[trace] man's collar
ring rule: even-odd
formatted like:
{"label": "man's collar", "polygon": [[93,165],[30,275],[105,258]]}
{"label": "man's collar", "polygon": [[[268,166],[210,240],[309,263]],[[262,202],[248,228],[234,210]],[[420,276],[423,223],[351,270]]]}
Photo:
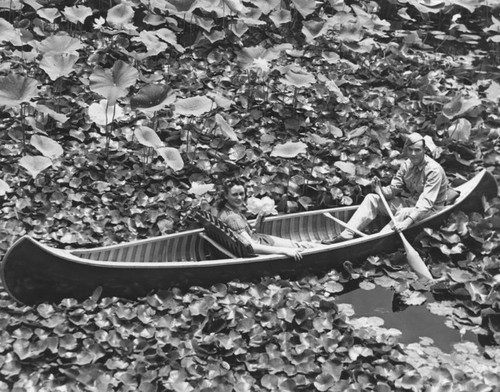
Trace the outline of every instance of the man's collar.
{"label": "man's collar", "polygon": [[415,168],[422,169],[426,165],[428,157],[426,156],[428,155],[424,155],[424,157],[421,162],[417,165],[415,165],[410,161],[409,167],[411,168]]}

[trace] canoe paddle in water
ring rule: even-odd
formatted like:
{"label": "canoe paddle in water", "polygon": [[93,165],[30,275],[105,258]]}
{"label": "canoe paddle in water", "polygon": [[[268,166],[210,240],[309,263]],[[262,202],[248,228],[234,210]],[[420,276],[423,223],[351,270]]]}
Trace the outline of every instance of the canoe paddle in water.
{"label": "canoe paddle in water", "polygon": [[[418,253],[410,244],[406,238],[400,230],[396,230],[399,235],[404,246],[406,252],[407,258],[409,264],[416,273],[420,276],[432,281],[434,279],[426,265]],[[381,188],[378,185],[376,188],[376,192],[380,197],[389,216],[394,225],[396,224],[395,218],[382,192]]]}

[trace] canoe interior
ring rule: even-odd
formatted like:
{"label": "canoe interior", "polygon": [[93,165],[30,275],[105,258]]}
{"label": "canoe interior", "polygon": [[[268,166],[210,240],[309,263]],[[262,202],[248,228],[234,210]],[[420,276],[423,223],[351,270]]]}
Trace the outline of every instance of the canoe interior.
{"label": "canoe interior", "polygon": [[[186,232],[157,238],[149,240],[137,241],[129,243],[90,249],[73,250],[69,252],[74,256],[95,261],[142,263],[146,262],[151,263],[187,261],[192,262],[228,258],[216,250],[200,236],[199,229]],[[261,232],[297,241],[319,241],[329,238],[341,232],[344,228],[332,220],[325,217],[323,211],[314,213],[285,215],[266,219],[262,225]],[[354,212],[356,207],[348,207],[332,210],[331,214],[339,219],[347,221]],[[371,230],[376,231],[382,226],[382,219],[372,225]]]}

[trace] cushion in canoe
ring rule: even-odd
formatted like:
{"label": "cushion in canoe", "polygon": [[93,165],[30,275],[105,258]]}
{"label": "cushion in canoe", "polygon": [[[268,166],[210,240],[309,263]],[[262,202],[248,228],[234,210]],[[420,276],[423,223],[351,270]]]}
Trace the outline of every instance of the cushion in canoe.
{"label": "cushion in canoe", "polygon": [[253,248],[250,242],[246,240],[243,236],[235,232],[224,223],[212,214],[206,211],[196,212],[195,217],[205,230],[206,235],[211,239],[237,257],[252,257],[256,256]]}

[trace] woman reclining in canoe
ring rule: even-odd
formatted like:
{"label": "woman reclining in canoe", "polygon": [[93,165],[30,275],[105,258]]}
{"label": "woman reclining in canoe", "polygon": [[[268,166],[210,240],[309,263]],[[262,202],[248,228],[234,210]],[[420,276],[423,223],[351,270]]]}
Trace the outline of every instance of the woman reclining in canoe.
{"label": "woman reclining in canoe", "polygon": [[255,232],[243,214],[246,202],[246,188],[243,181],[236,179],[226,181],[223,185],[221,199],[216,206],[216,216],[233,230],[246,238],[251,243],[255,253],[262,254],[283,254],[287,256],[292,257],[297,261],[302,259],[301,250],[316,246],[315,244],[307,242],[297,242],[274,236]]}

